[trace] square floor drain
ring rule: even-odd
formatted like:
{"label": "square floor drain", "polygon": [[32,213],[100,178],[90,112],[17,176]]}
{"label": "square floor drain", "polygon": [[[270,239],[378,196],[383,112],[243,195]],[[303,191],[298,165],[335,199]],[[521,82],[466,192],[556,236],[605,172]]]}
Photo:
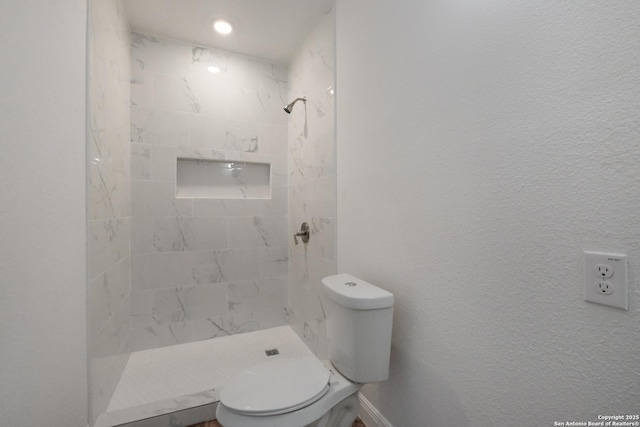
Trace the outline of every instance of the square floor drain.
{"label": "square floor drain", "polygon": [[269,350],[265,350],[266,355],[269,356],[278,355],[279,353],[278,349],[267,349]]}

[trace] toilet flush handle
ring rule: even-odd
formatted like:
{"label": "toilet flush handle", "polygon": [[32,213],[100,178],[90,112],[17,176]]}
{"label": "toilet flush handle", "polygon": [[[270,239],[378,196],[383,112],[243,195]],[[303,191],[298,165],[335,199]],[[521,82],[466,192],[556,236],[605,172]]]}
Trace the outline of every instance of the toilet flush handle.
{"label": "toilet flush handle", "polygon": [[302,242],[306,244],[309,240],[310,236],[310,231],[308,223],[304,222],[303,222],[301,226],[301,229],[294,234],[294,241],[296,245],[298,245],[298,241],[297,237],[301,237]]}

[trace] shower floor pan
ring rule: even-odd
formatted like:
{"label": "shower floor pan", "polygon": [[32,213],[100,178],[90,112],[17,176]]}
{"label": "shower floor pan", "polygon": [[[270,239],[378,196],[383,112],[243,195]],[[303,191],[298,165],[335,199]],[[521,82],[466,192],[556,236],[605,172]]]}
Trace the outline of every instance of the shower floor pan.
{"label": "shower floor pan", "polygon": [[[219,390],[233,375],[255,364],[268,359],[298,357],[313,354],[289,326],[275,328],[166,347],[135,352],[131,354],[123,373],[106,412],[99,417],[95,427],[125,426],[130,427],[157,427],[193,424],[215,418],[215,411],[219,397]],[[267,352],[276,348],[279,354],[268,356]]]}

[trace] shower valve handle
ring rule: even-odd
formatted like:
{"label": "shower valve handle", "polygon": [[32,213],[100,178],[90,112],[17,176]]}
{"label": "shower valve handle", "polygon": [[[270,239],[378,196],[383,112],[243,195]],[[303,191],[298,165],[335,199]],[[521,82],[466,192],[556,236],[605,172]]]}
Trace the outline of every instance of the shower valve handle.
{"label": "shower valve handle", "polygon": [[297,246],[299,244],[297,237],[301,237],[302,242],[306,244],[309,240],[310,235],[310,231],[308,223],[304,222],[303,222],[301,226],[301,229],[294,234],[294,241]]}

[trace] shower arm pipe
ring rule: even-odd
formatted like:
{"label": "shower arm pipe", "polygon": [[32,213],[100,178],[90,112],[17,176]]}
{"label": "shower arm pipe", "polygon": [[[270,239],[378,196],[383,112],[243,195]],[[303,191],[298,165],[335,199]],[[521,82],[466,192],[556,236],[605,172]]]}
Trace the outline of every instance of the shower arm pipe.
{"label": "shower arm pipe", "polygon": [[305,95],[305,97],[299,97],[295,99],[290,103],[284,107],[284,111],[288,113],[289,114],[291,113],[294,106],[298,101],[302,101],[306,106],[306,103],[307,99]]}

